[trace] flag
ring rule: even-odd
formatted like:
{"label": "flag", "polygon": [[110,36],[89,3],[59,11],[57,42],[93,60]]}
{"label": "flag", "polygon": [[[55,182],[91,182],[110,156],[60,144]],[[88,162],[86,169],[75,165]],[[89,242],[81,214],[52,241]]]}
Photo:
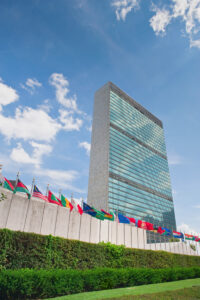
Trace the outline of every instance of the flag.
{"label": "flag", "polygon": [[10,190],[10,191],[14,191],[14,188],[10,181],[8,180],[4,177],[4,181],[3,186],[4,188]]}
{"label": "flag", "polygon": [[148,222],[146,222],[146,229],[150,231],[153,231],[155,229],[153,224]]}
{"label": "flag", "polygon": [[51,203],[58,204],[56,205],[62,206],[61,202],[49,189],[48,196],[48,201]]}
{"label": "flag", "polygon": [[165,231],[165,229],[159,226],[160,227],[154,227],[154,229],[157,229],[157,233],[161,234],[159,235],[164,235]]}
{"label": "flag", "polygon": [[34,185],[33,193],[32,196],[38,198],[42,199],[47,202],[49,202],[48,199],[48,197],[42,194],[36,185]]}
{"label": "flag", "polygon": [[147,229],[147,227],[146,222],[139,220],[138,220],[137,224],[138,228]]}
{"label": "flag", "polygon": [[184,237],[183,233],[179,232],[173,231],[173,236],[174,238],[178,238],[183,239]]}
{"label": "flag", "polygon": [[130,224],[130,219],[129,221],[128,217],[125,216],[119,213],[118,214],[118,219],[119,223],[121,223]]}
{"label": "flag", "polygon": [[102,209],[101,210],[102,214],[103,213],[105,219],[107,219],[111,221],[114,221],[115,217],[114,218],[114,213],[110,212],[112,213],[109,213],[105,211]]}
{"label": "flag", "polygon": [[200,242],[200,238],[196,236],[195,235],[195,240],[196,242]]}
{"label": "flag", "polygon": [[83,212],[88,214],[94,217],[96,216],[96,213],[94,209],[84,202],[83,203]]}
{"label": "flag", "polygon": [[100,211],[99,211],[94,208],[93,208],[96,213],[96,215],[94,217],[101,220],[104,220],[104,214]]}
{"label": "flag", "polygon": [[126,217],[129,219],[130,223],[132,223],[136,225],[136,219],[134,218]]}
{"label": "flag", "polygon": [[170,236],[171,234],[171,230],[166,228],[161,227],[161,228],[164,232],[161,234],[164,236]]}
{"label": "flag", "polygon": [[28,197],[29,200],[31,196],[31,195],[27,187],[18,179],[16,188],[15,188],[14,192],[19,192],[26,193]]}
{"label": "flag", "polygon": [[77,208],[80,215],[84,214],[83,213],[83,210],[79,204],[77,204]]}
{"label": "flag", "polygon": [[72,211],[74,207],[73,206],[69,200],[65,197],[62,195],[61,196],[61,202],[62,206],[66,207],[70,209],[70,213]]}
{"label": "flag", "polygon": [[195,236],[187,234],[185,234],[185,240],[188,240],[195,241]]}

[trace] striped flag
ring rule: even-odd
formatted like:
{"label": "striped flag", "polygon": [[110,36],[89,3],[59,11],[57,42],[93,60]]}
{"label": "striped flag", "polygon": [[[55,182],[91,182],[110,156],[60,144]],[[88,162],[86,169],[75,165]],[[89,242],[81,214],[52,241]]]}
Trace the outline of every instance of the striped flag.
{"label": "striped flag", "polygon": [[33,193],[32,196],[38,198],[42,199],[47,202],[49,202],[47,196],[43,195],[37,187],[38,186],[34,185]]}
{"label": "striped flag", "polygon": [[183,239],[184,237],[183,233],[179,232],[173,231],[173,236],[174,238],[178,238]]}

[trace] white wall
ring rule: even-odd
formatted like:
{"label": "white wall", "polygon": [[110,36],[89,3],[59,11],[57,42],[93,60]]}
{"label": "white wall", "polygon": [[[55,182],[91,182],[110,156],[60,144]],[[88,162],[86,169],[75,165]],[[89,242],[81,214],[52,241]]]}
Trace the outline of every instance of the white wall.
{"label": "white wall", "polygon": [[180,253],[192,255],[197,255],[197,253],[190,249],[189,245],[181,243],[168,243],[146,244],[146,231],[131,225],[118,223],[115,221],[109,221],[107,220],[101,221],[86,214],[80,215],[76,210],[70,211],[69,209],[55,205],[33,197],[30,201],[27,197],[26,194],[20,193],[13,194],[13,193],[1,187],[0,188],[0,193],[2,192],[6,195],[7,199],[0,202],[0,228],[6,228],[14,230],[37,233],[44,235],[52,234],[50,235],[93,243],[106,242],[111,242],[112,244],[123,245],[127,247],[155,250],[162,250],[175,253]]}

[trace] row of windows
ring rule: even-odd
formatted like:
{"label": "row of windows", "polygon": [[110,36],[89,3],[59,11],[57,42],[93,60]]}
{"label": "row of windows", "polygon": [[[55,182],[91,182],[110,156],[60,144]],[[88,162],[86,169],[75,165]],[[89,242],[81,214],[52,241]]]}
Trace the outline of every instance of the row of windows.
{"label": "row of windows", "polygon": [[150,222],[157,226],[161,226],[169,228],[175,228],[175,220],[173,216],[172,214],[172,218],[167,218],[152,216],[144,212],[145,213],[139,213],[138,211],[134,211],[131,209],[127,207],[128,208],[124,208],[124,206],[113,202],[113,199],[110,199],[109,202],[109,208],[110,210],[114,210],[116,212],[120,212],[129,217],[134,217],[141,220]]}
{"label": "row of windows", "polygon": [[148,179],[156,182],[156,183],[164,181],[169,183],[169,188],[170,186],[170,180],[168,172],[164,171],[157,170],[154,168],[155,169],[150,169],[144,165],[145,164],[138,162],[135,158],[134,160],[132,156],[130,160],[129,161],[123,153],[121,153],[112,147],[110,149],[110,164],[112,160],[115,160],[116,161],[119,168],[124,165],[125,166],[131,171],[137,170],[135,171],[142,174],[140,175],[143,177],[149,178]]}
{"label": "row of windows", "polygon": [[139,179],[150,184],[154,185],[159,191],[160,188],[162,193],[162,188],[166,189],[169,196],[170,194],[171,196],[171,188],[169,174],[165,171],[158,172],[160,170],[152,171],[151,172],[146,169],[141,167],[136,163],[132,162],[133,161],[128,162],[124,159],[124,155],[119,153],[119,151],[113,150],[111,147],[110,152],[109,163],[110,167],[115,167],[115,169],[119,171],[125,169],[130,175]]}
{"label": "row of windows", "polygon": [[127,127],[127,130],[140,139],[144,142],[149,144],[149,145],[165,154],[166,152],[164,138],[163,129],[148,118],[128,103],[113,93],[111,91],[110,106],[111,119],[120,123],[123,128],[123,126]]}
{"label": "row of windows", "polygon": [[[114,155],[118,157],[122,162],[122,157],[124,163],[128,162],[128,164],[134,164],[134,162],[141,162],[144,164],[145,172],[149,174],[148,176],[154,175],[152,176],[157,178],[157,179],[162,181],[167,189],[168,189],[167,193],[171,198],[171,186],[169,173],[168,164],[167,160],[163,159],[158,155],[154,154],[149,150],[132,140],[111,127],[110,130],[110,159]],[[151,157],[149,157],[148,150],[150,153]],[[151,170],[151,173],[148,172]],[[149,179],[148,177],[148,181],[150,181]],[[157,185],[158,188],[158,182]]]}
{"label": "row of windows", "polygon": [[158,165],[164,170],[168,169],[168,165],[167,160],[154,153],[150,150],[136,142],[120,132],[115,129],[111,127],[110,128],[110,144],[114,143],[119,147],[121,147],[119,149],[127,150],[131,153],[135,155],[140,154],[140,156],[138,158],[143,154],[144,159],[148,159],[147,158],[151,159],[151,164],[153,164],[156,166]]}
{"label": "row of windows", "polygon": [[147,212],[153,216],[157,216],[159,217],[163,216],[163,213],[165,213],[165,216],[169,216],[171,212],[171,210],[165,210],[164,207],[162,207],[158,205],[154,206],[150,205],[147,203],[145,204],[137,199],[138,198],[131,197],[133,198],[129,198],[129,195],[120,194],[120,192],[115,193],[111,192],[109,192],[109,199],[114,199],[116,203],[120,203],[124,205],[125,208],[128,204],[134,210],[142,212]]}
{"label": "row of windows", "polygon": [[169,196],[170,196],[170,192],[168,188],[166,188],[162,185],[161,185],[158,187],[154,185],[150,182],[147,180],[141,180],[141,178],[139,178],[134,174],[129,175],[129,173],[125,170],[121,168],[118,172],[117,166],[116,168],[114,164],[110,164],[109,171],[117,175],[122,176],[127,179],[138,183],[151,189],[166,195]]}
{"label": "row of windows", "polygon": [[117,190],[121,190],[125,192],[125,193],[129,193],[136,196],[140,199],[144,199],[150,202],[155,203],[153,202],[159,203],[159,204],[164,206],[165,207],[173,208],[173,202],[161,197],[156,195],[140,189],[130,185],[126,183],[110,177],[109,180],[109,187],[111,191]]}
{"label": "row of windows", "polygon": [[[110,121],[121,128],[128,132],[130,134],[134,136],[146,144],[160,152],[166,155],[166,149],[162,146],[160,145],[162,144],[160,141],[162,137],[159,136],[152,131],[152,129],[148,129],[148,135],[149,136],[145,135],[138,134],[138,130],[134,129],[133,124],[128,120],[119,114],[117,114],[112,111],[110,113]],[[144,129],[144,128],[144,127],[140,129],[140,130]],[[147,128],[145,128],[145,130],[147,130]]]}
{"label": "row of windows", "polygon": [[128,189],[123,187],[119,187],[115,184],[109,182],[109,193],[118,196],[123,200],[130,199],[130,200],[134,199],[140,205],[144,207],[149,207],[153,209],[156,208],[156,210],[167,211],[171,211],[172,208],[173,210],[173,205],[171,201],[168,201],[168,203],[164,202],[166,201],[152,199],[151,197],[144,197],[140,194],[130,189],[128,191]]}
{"label": "row of windows", "polygon": [[139,124],[140,128],[144,126],[146,127],[148,131],[153,128],[153,129],[155,133],[156,134],[162,137],[164,142],[163,130],[160,126],[156,124],[146,116],[127,102],[128,101],[123,100],[118,96],[112,92],[111,91],[110,104],[111,108],[117,112],[121,112],[122,113],[124,118],[128,118],[131,121],[135,120],[134,124],[137,129]]}
{"label": "row of windows", "polygon": [[155,127],[154,128],[155,132],[159,135],[159,134],[162,135],[163,134],[163,130],[160,126],[156,124],[150,119],[135,108],[126,101],[121,99],[120,97],[112,92],[111,91],[110,103],[112,107],[121,111],[125,114],[125,118],[127,116],[129,116],[130,119],[134,119],[134,117],[137,121],[137,124],[140,124],[141,126],[145,125],[149,128]]}

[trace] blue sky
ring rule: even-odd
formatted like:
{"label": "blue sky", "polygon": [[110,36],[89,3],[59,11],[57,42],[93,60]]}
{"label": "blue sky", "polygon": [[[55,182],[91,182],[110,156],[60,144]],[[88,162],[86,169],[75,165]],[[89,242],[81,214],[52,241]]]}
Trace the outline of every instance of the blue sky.
{"label": "blue sky", "polygon": [[3,174],[9,178],[14,178],[19,169],[22,182],[30,186],[34,176],[37,184],[44,193],[47,183],[56,194],[60,188],[69,197],[73,191],[75,198],[87,198],[87,189],[93,103],[93,93],[107,81],[112,81],[163,121],[164,125],[174,199],[177,224],[182,226],[182,230],[199,232],[200,216],[200,161],[199,157],[200,149],[199,133],[200,127],[200,0],[141,1],[135,0],[47,0],[24,1],[2,0],[0,6],[0,160],[3,164]]}

